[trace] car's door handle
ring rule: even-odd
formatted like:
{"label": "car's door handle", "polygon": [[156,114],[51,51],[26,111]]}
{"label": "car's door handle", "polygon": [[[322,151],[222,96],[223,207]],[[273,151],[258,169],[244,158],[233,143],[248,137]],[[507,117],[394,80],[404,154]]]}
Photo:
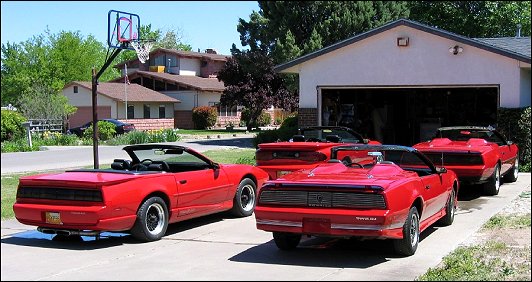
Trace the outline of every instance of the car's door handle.
{"label": "car's door handle", "polygon": [[187,180],[180,180],[179,183],[182,184],[186,184],[187,182]]}

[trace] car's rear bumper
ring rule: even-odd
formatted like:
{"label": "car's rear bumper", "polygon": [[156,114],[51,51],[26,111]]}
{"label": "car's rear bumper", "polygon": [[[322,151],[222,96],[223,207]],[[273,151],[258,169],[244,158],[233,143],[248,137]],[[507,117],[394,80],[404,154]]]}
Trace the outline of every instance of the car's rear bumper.
{"label": "car's rear bumper", "polygon": [[402,232],[403,222],[390,220],[395,217],[391,215],[389,210],[360,210],[318,209],[287,208],[267,207],[258,206],[255,210],[256,224],[258,229],[271,232],[286,232],[300,234],[320,236],[347,237],[366,237],[388,239],[400,239],[403,237]]}
{"label": "car's rear bumper", "polygon": [[494,172],[494,168],[489,168],[483,165],[469,166],[464,166],[446,165],[445,167],[449,170],[455,172],[460,182],[471,184],[477,184],[482,183],[487,181]]}
{"label": "car's rear bumper", "polygon": [[[38,204],[15,203],[13,207],[16,219],[23,224],[51,228],[62,229],[85,230],[114,231],[122,231],[131,229],[136,219],[136,215],[125,216],[121,217],[115,217],[109,216],[110,208],[103,206],[54,206]],[[46,217],[46,213],[55,213],[58,217],[58,222],[54,223],[47,222]]]}

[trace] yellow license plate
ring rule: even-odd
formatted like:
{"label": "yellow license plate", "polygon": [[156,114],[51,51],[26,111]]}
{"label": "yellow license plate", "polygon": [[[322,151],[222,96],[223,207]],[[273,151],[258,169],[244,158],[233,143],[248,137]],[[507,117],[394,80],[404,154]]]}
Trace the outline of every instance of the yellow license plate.
{"label": "yellow license plate", "polygon": [[53,224],[63,224],[60,217],[60,213],[58,212],[47,212],[45,213],[46,223]]}

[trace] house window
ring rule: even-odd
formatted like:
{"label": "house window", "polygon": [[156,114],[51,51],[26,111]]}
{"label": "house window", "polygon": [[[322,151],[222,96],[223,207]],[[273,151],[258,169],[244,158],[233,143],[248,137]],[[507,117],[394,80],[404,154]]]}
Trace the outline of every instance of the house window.
{"label": "house window", "polygon": [[133,119],[134,117],[134,105],[128,105],[127,110],[127,119]]}
{"label": "house window", "polygon": [[166,109],[165,105],[160,105],[159,108],[159,118],[165,118],[165,107]]}
{"label": "house window", "polygon": [[79,89],[78,91],[78,86],[74,86],[73,88],[73,92],[76,93],[78,93]]}
{"label": "house window", "polygon": [[217,108],[218,116],[223,116],[221,117],[230,116],[237,116],[237,106],[229,106],[223,105],[218,102],[209,102],[209,106],[213,106]]}
{"label": "house window", "polygon": [[142,117],[146,118],[150,118],[150,105],[146,104],[145,103],[143,108],[144,110],[144,116]]}

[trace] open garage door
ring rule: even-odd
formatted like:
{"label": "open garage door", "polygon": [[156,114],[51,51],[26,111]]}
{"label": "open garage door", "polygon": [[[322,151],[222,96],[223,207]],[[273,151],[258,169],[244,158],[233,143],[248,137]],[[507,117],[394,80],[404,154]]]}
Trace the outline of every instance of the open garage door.
{"label": "open garage door", "polygon": [[350,127],[368,138],[388,144],[396,144],[409,146],[428,139],[437,127],[444,126],[471,125],[486,126],[496,124],[499,101],[499,86],[448,86],[447,87],[371,88],[345,88],[321,87],[321,103],[320,120],[322,125],[337,125]]}

